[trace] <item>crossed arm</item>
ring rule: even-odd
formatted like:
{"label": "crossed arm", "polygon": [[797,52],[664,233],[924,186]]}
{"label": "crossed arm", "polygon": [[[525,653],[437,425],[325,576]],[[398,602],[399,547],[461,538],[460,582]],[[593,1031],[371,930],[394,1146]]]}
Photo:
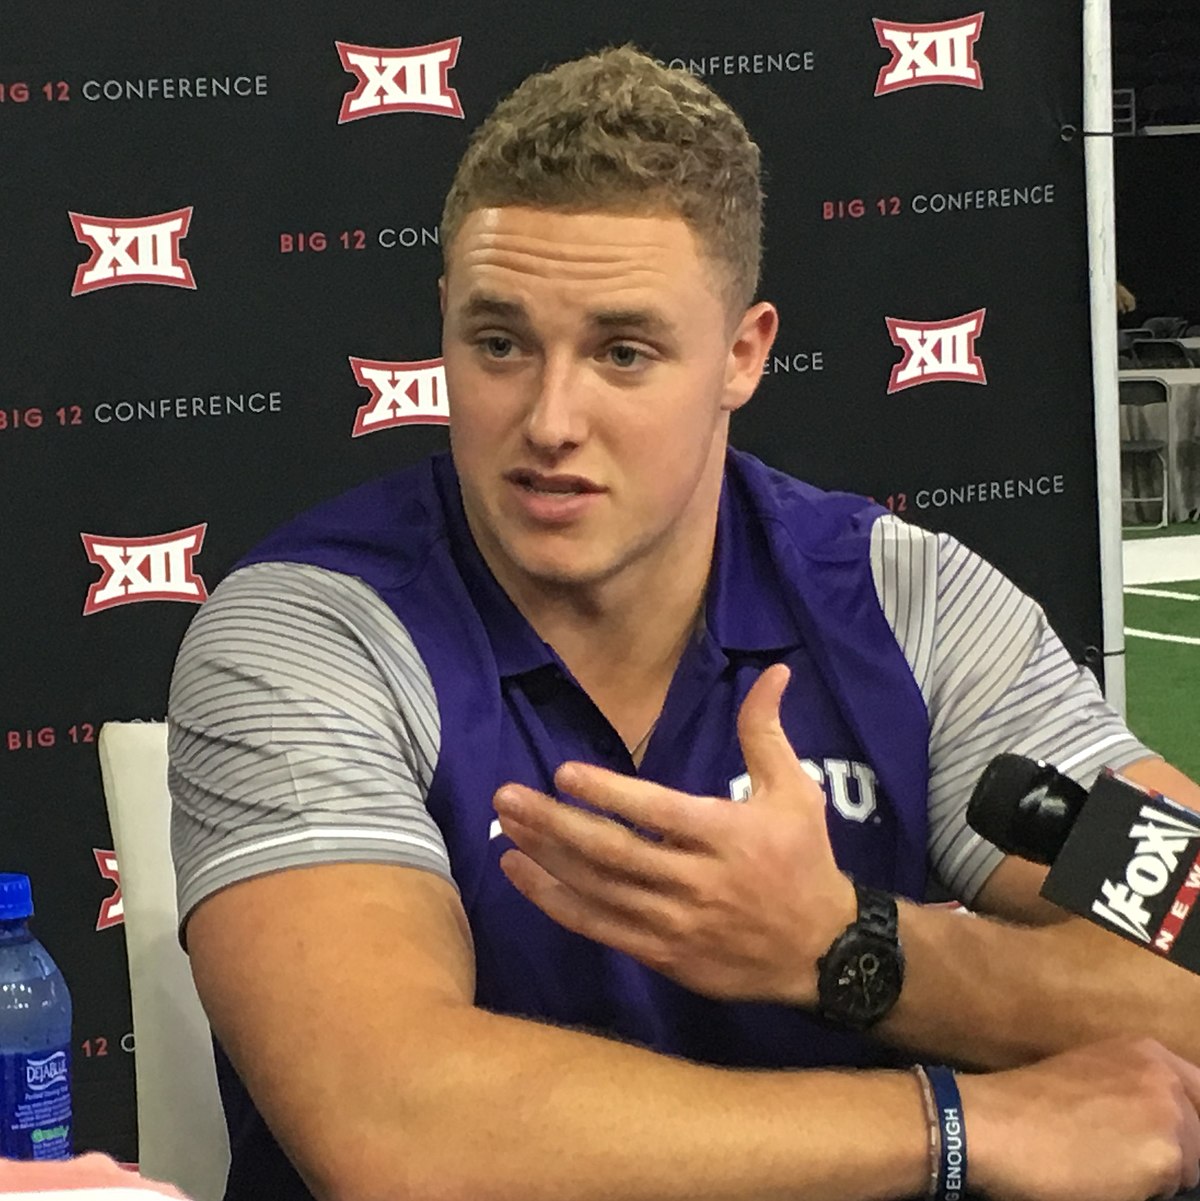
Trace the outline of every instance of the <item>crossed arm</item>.
{"label": "crossed arm", "polygon": [[[920,1194],[926,1179],[924,1116],[914,1079],[891,1072],[739,1072],[696,1065],[590,1035],[481,1011],[473,1005],[473,959],[465,917],[453,888],[434,875],[410,868],[346,864],[283,871],[235,884],[200,903],[187,928],[196,981],[216,1031],[276,1136],[320,1201],[439,1197],[460,1201],[549,1201],[896,1197]],[[992,1064],[1022,1062],[1122,1030],[1156,1033],[1180,1047],[1196,1036],[1171,1011],[1193,1012],[1190,977],[1074,921],[1027,929],[911,908],[901,920],[911,968],[905,997],[883,1034],[940,1057]],[[962,1078],[974,1185],[997,1197],[1112,1198],[1165,1193],[1196,1182],[1200,1160],[1200,1071],[1152,1043],[1122,1041],[1083,1047],[1026,1068]],[[502,820],[524,850],[505,861],[512,879],[551,912],[578,926],[584,909],[562,912],[565,884],[550,872],[624,827],[534,794],[515,810],[498,799]],[[756,797],[745,807],[716,802],[706,808],[721,821],[758,807],[768,842],[737,848],[742,865],[785,864],[802,845],[820,848],[813,823],[823,820],[823,799],[796,790],[808,778],[797,765],[794,780],[778,737],[765,721],[759,743],[747,748]],[[675,950],[656,965],[689,983],[689,967],[707,972],[702,991],[808,1002],[811,985],[803,951],[782,971],[769,969],[783,943],[740,930],[726,945],[757,945],[763,954],[730,960],[709,927],[675,923]],[[989,890],[989,903],[1038,916],[1032,874],[1016,862]],[[794,883],[812,874],[837,908],[841,885],[810,854]],[[1167,768],[1146,762],[1131,774],[1151,783]],[[617,926],[609,925],[604,940],[619,944]],[[585,820],[584,836],[561,823]],[[577,772],[572,791],[588,791]]]}
{"label": "crossed arm", "polygon": [[[197,905],[186,929],[194,972],[214,1028],[277,1137],[320,1201],[437,1197],[446,1201],[750,1199],[814,1196],[852,1199],[920,1193],[925,1179],[925,1126],[916,1083],[904,1074],[865,1072],[746,1073],[703,1067],[588,1035],[485,1012],[474,1007],[472,947],[458,896],[447,882],[415,867],[348,863],[277,871],[222,888]],[[1157,1035],[1195,1056],[1185,1021],[1194,1011],[1193,981],[1155,958],[1073,920],[1033,930],[905,907],[901,926],[910,965],[904,997],[881,1034],[934,1056],[988,1064],[1016,1063],[1122,1029]],[[1200,1081],[1194,1068],[1156,1047],[1125,1043],[1076,1050],[1030,1067],[962,1078],[974,1184],[1001,1198],[1113,1199],[1166,1193],[1194,1181],[1200,1153]],[[547,872],[570,839],[556,825],[579,811],[533,795],[511,869]],[[1036,896],[1040,872],[1010,859],[995,872],[980,898],[981,906],[1014,920],[1045,922],[1052,913]],[[802,793],[782,789],[764,846],[816,828]],[[849,895],[837,873],[818,876],[833,903],[810,939],[819,954],[848,918]],[[804,1004],[810,963],[786,942],[773,942],[786,967],[771,988]],[[1127,771],[1175,796],[1200,806],[1163,765],[1149,761]],[[706,807],[726,821],[756,808],[722,803]],[[743,843],[755,875],[768,860]]]}
{"label": "crossed arm", "polygon": [[[906,1072],[741,1072],[701,1066],[594,1036],[475,1009],[470,940],[455,890],[434,874],[395,866],[345,864],[286,870],[233,885],[200,904],[187,927],[193,970],[213,1026],[269,1125],[319,1201],[769,1201],[809,1197],[853,1201],[920,1195],[927,1180],[925,1121],[916,1083]],[[1148,1042],[1094,1045],[1022,1070],[961,1078],[974,1186],[1001,1200],[1093,1201],[1168,1193],[1196,1183],[1200,1148],[1200,1071]]]}
{"label": "crossed arm", "polygon": [[739,1073],[703,1067],[579,1032],[491,1014],[473,1007],[472,950],[456,893],[444,880],[413,869],[365,864],[290,870],[234,886],[202,903],[188,925],[189,945],[197,984],[219,1036],[276,1136],[321,1201],[421,1198],[511,1201],[837,1196],[867,1198],[920,1193],[926,1169],[919,1095],[914,1080],[901,1073]]}

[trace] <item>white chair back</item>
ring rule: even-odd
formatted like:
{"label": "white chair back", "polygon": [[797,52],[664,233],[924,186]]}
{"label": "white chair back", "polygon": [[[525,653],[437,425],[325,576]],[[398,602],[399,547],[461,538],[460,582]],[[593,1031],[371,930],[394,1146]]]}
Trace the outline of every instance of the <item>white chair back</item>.
{"label": "white chair back", "polygon": [[140,1172],[149,1177],[171,1183],[196,1201],[219,1201],[224,1194],[229,1162],[229,1144],[217,1084],[210,1028],[195,989],[188,960],[178,941],[175,881],[169,840],[170,804],[167,783],[166,727],[164,723],[107,723],[99,731],[99,752],[105,796],[121,882],[134,1028]]}

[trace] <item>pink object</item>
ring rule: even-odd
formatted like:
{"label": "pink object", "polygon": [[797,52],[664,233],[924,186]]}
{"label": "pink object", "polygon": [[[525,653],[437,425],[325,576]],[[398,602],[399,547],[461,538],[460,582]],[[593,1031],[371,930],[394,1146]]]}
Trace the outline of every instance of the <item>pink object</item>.
{"label": "pink object", "polygon": [[28,1195],[42,1194],[48,1197],[60,1196],[71,1201],[116,1201],[136,1193],[147,1201],[157,1198],[186,1201],[186,1197],[172,1186],[151,1181],[120,1165],[109,1156],[99,1153],[90,1153],[67,1161],[18,1161],[0,1158],[0,1198],[14,1194]]}

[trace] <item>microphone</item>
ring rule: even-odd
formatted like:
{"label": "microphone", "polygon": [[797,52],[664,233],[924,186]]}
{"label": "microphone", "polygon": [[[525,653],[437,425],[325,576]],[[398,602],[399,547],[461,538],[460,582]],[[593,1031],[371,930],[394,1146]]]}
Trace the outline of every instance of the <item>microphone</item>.
{"label": "microphone", "polygon": [[1188,923],[1200,895],[1200,814],[1104,769],[1089,792],[1047,763],[1004,753],[991,761],[973,791],[967,810],[969,826],[1004,851],[1051,867],[1041,890],[1042,897],[1192,971],[1200,974],[1200,922]]}
{"label": "microphone", "polygon": [[992,759],[978,781],[968,805],[967,819],[972,828],[1006,852],[1046,865],[1054,863],[1089,794],[1084,788],[1047,763],[1007,752]]}

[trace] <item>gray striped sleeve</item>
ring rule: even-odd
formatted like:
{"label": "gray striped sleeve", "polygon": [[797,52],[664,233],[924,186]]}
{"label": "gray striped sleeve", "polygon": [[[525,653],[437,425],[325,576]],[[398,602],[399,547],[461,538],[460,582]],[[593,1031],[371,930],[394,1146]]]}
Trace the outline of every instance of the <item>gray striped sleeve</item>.
{"label": "gray striped sleeve", "polygon": [[451,879],[446,847],[424,804],[441,744],[438,711],[429,674],[406,630],[378,596],[359,580],[305,565],[269,563],[238,570],[219,585],[188,628],[176,662],[169,699],[169,785],[172,798],[172,838],[181,926],[199,901],[233,882],[289,867],[340,861],[395,863],[429,870]]}
{"label": "gray striped sleeve", "polygon": [[1091,671],[1075,663],[1051,628],[1041,607],[996,569],[948,535],[930,533],[889,515],[878,519],[872,533],[872,567],[881,604],[925,698],[930,717],[929,854],[936,877],[956,896],[969,903],[1001,860],[1003,853],[971,831],[965,820],[966,805],[976,781],[992,757],[1006,751],[1048,760],[1087,787],[1103,765],[1118,768],[1152,754],[1131,732],[1104,699]]}

